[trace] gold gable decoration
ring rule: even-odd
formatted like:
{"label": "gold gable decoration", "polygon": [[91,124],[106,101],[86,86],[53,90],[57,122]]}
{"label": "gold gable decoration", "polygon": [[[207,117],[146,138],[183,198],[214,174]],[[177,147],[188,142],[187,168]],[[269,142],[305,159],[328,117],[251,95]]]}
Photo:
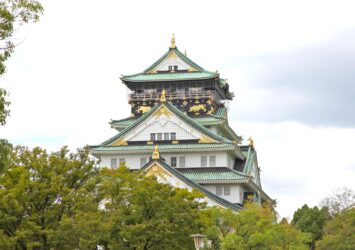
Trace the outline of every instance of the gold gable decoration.
{"label": "gold gable decoration", "polygon": [[152,155],[152,159],[155,160],[156,160],[160,158],[158,147],[158,145],[155,145],[154,151]]}
{"label": "gold gable decoration", "polygon": [[204,136],[202,136],[198,141],[198,143],[202,144],[207,143],[214,143],[214,141],[208,137]]}
{"label": "gold gable decoration", "polygon": [[170,111],[164,106],[162,106],[159,110],[154,113],[154,116],[157,117],[164,116],[164,115],[169,117],[170,115]]}
{"label": "gold gable decoration", "polygon": [[159,164],[155,163],[153,166],[148,169],[146,175],[149,176],[158,176],[166,181],[168,177],[172,177],[170,173],[169,173],[160,166]]}
{"label": "gold gable decoration", "polygon": [[111,145],[114,146],[123,146],[128,145],[127,141],[123,139],[120,139],[116,141]]}
{"label": "gold gable decoration", "polygon": [[166,90],[164,89],[163,88],[162,93],[160,98],[160,102],[166,102]]}

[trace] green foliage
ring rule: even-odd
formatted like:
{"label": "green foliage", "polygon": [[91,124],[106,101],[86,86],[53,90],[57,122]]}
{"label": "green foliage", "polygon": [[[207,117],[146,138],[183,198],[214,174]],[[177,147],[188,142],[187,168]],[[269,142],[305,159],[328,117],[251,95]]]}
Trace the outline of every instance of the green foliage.
{"label": "green foliage", "polygon": [[44,150],[37,148],[30,150],[24,147],[16,147],[13,153],[8,160],[6,169],[0,177],[0,249],[66,249],[66,243],[61,240],[64,233],[61,230],[66,219],[75,218],[85,211],[98,211],[98,202],[94,194],[97,181],[97,172],[95,168],[96,162],[89,158],[87,149],[79,150],[75,153],[69,153],[67,149],[63,148],[58,152],[49,154]]}
{"label": "green foliage", "polygon": [[0,175],[4,172],[9,165],[12,152],[13,149],[11,144],[6,140],[2,139],[0,139]]}
{"label": "green foliage", "polygon": [[199,215],[198,211],[203,208],[205,204],[198,202],[196,198],[202,198],[201,194],[194,191],[190,192],[185,189],[176,189],[166,184],[159,184],[154,177],[148,177],[130,172],[126,167],[121,167],[117,170],[103,169],[102,174],[104,180],[102,183],[102,189],[108,202],[106,203],[105,218],[109,228],[108,242],[104,245],[114,249],[194,249],[192,240],[189,235],[201,231],[198,221]]}
{"label": "green foliage", "polygon": [[[24,24],[30,22],[38,22],[40,14],[42,14],[43,10],[42,6],[38,1],[32,0],[1,0],[0,3],[0,76],[6,71],[5,62],[12,54],[16,45],[14,41],[14,35],[16,31],[17,33],[19,27]],[[0,125],[5,125],[6,118],[9,114],[8,107],[10,103],[7,99],[6,101],[7,94],[6,90],[0,88]]]}
{"label": "green foliage", "polygon": [[320,209],[317,207],[310,208],[306,205],[305,205],[294,213],[292,221],[292,225],[303,232],[310,233],[312,239],[310,243],[311,248],[314,249],[315,247],[315,242],[322,239],[323,233],[323,229],[326,223],[330,218],[328,211],[325,207]]}
{"label": "green foliage", "polygon": [[44,11],[41,5],[38,1],[32,0],[2,0],[0,3],[0,61],[0,75],[5,72],[5,67],[4,62],[10,57],[14,50],[15,44],[13,40],[14,38],[14,33],[19,26],[31,21],[35,22],[39,20],[39,15]]}
{"label": "green foliage", "polygon": [[316,247],[317,250],[330,250],[328,249],[337,250],[346,250],[355,249],[355,208],[351,208],[338,214],[330,221],[326,224],[323,239],[317,242]]}
{"label": "green foliage", "polygon": [[175,189],[169,185],[158,183],[154,177],[148,177],[139,172],[132,172],[127,168],[123,166],[117,169],[96,169],[97,162],[91,159],[86,148],[75,153],[71,153],[65,148],[53,153],[47,153],[44,149],[36,148],[30,150],[24,147],[13,147],[5,141],[0,142],[0,155],[4,156],[6,160],[1,159],[2,167],[0,178],[0,249],[95,249],[98,244],[110,249],[194,249],[193,242],[189,235],[202,231],[199,211],[205,208],[205,204],[198,201],[203,196],[196,191],[190,192],[185,189]]}
{"label": "green foliage", "polygon": [[249,204],[246,209],[243,210],[238,213],[218,208],[212,208],[206,211],[205,214],[209,219],[205,219],[211,223],[207,225],[206,234],[211,241],[212,239],[212,249],[232,250],[267,249],[308,249],[307,243],[309,240],[309,235],[301,232],[295,229],[285,221],[281,224],[276,223],[276,217],[270,206],[266,205],[262,206],[257,204]]}
{"label": "green foliage", "polygon": [[6,98],[8,95],[5,89],[0,88],[0,125],[5,125],[6,122],[6,118],[9,116],[10,112],[8,108],[8,107],[10,104],[10,103]]}

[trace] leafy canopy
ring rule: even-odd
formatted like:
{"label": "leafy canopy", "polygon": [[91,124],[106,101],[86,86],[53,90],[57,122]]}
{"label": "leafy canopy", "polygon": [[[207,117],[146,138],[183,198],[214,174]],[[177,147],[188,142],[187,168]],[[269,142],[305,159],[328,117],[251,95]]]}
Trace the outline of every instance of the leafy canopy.
{"label": "leafy canopy", "polygon": [[276,217],[270,206],[266,205],[261,206],[261,205],[253,203],[247,205],[246,209],[242,210],[238,214],[231,211],[217,208],[212,208],[206,211],[208,219],[206,221],[208,222],[206,232],[207,237],[212,241],[212,249],[230,250],[269,249],[309,249],[307,245],[309,241],[309,235],[301,232],[295,229],[287,223],[276,223]]}
{"label": "leafy canopy", "polygon": [[327,208],[323,208],[319,209],[318,207],[309,208],[306,204],[303,207],[299,209],[294,213],[293,218],[291,223],[295,228],[300,230],[303,232],[310,233],[311,237],[310,247],[313,249],[315,248],[315,242],[322,239],[323,233],[323,229],[325,225],[330,218]]}
{"label": "leafy canopy", "polygon": [[[43,11],[41,4],[37,1],[33,0],[1,0],[0,3],[0,76],[6,71],[5,62],[12,54],[16,45],[15,40],[15,35],[21,25],[30,22],[37,22],[39,18]],[[8,107],[10,102],[6,99],[8,95],[5,89],[0,88],[0,125],[5,125],[6,121],[6,117],[9,115],[9,111]]]}
{"label": "leafy canopy", "polygon": [[351,208],[336,215],[332,220],[327,223],[325,227],[325,231],[323,239],[317,242],[316,247],[317,250],[326,250],[330,249],[335,250],[349,250],[355,248],[355,208]]}

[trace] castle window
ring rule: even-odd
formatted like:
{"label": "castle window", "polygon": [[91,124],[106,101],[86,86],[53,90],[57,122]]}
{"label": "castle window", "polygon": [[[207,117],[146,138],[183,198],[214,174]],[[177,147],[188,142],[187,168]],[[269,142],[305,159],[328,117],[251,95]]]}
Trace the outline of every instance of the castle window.
{"label": "castle window", "polygon": [[216,156],[211,156],[209,157],[210,163],[209,167],[210,166],[211,167],[215,167],[216,165]]}
{"label": "castle window", "polygon": [[216,195],[221,196],[222,196],[223,192],[223,187],[221,186],[216,186]]}
{"label": "castle window", "polygon": [[158,141],[162,140],[162,133],[157,133],[157,140],[160,140]]}
{"label": "castle window", "polygon": [[179,157],[179,167],[185,167],[185,157]]}
{"label": "castle window", "polygon": [[169,140],[169,133],[164,133],[164,140]]}
{"label": "castle window", "polygon": [[231,193],[230,186],[224,186],[224,194],[225,196],[229,196]]}
{"label": "castle window", "polygon": [[171,167],[176,167],[177,165],[177,158],[175,157],[171,157]]}
{"label": "castle window", "polygon": [[117,158],[111,158],[111,168],[114,168],[112,169],[117,168]]}
{"label": "castle window", "polygon": [[168,66],[169,71],[172,71],[172,66]]}
{"label": "castle window", "polygon": [[155,133],[151,133],[150,135],[150,139],[151,141],[155,141]]}
{"label": "castle window", "polygon": [[119,166],[121,166],[125,164],[126,162],[125,158],[119,158]]}
{"label": "castle window", "polygon": [[143,167],[147,162],[147,158],[143,157],[145,158],[140,158],[140,167]]}
{"label": "castle window", "polygon": [[174,71],[177,71],[178,69],[178,65],[174,65]]}
{"label": "castle window", "polygon": [[201,167],[207,167],[207,156],[201,156]]}
{"label": "castle window", "polygon": [[170,134],[171,138],[169,139],[173,140],[176,140],[176,133],[172,133]]}

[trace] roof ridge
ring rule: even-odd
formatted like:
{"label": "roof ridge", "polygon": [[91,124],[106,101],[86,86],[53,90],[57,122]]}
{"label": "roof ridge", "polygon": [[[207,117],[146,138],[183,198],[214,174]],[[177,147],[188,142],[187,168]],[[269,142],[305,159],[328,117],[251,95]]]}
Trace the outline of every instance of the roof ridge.
{"label": "roof ridge", "polygon": [[210,135],[212,137],[219,138],[216,140],[221,140],[226,143],[230,143],[232,144],[233,142],[219,135],[212,132],[208,129],[202,125],[195,121],[187,115],[186,115],[181,111],[173,105],[168,102],[165,104],[167,104],[172,108],[175,113],[176,114],[183,119],[188,120],[193,124],[191,124],[189,125],[196,126],[200,129],[206,134]]}
{"label": "roof ridge", "polygon": [[195,67],[196,68],[200,71],[204,71],[204,69],[200,66],[194,62],[178,50],[176,46],[175,48],[169,48],[169,50],[165,53],[159,59],[146,69],[142,72],[144,73],[148,73],[150,71],[165,59],[171,52],[175,52],[180,58],[188,64]]}
{"label": "roof ridge", "polygon": [[223,206],[231,208],[235,210],[240,210],[244,208],[241,206],[230,202],[214,194],[188,178],[182,174],[182,173],[168,165],[167,163],[159,159],[157,160],[152,160],[142,167],[142,171],[143,170],[147,168],[153,164],[154,162],[158,162],[165,169],[171,173],[174,173],[179,178],[186,182],[192,186],[192,188],[195,188],[206,195],[209,198],[215,202]]}

